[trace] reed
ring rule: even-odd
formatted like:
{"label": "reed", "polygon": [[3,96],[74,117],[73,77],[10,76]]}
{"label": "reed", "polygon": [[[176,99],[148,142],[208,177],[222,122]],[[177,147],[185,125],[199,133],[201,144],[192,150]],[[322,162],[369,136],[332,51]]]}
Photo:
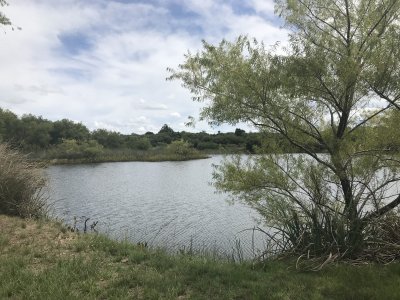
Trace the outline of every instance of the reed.
{"label": "reed", "polygon": [[5,144],[0,144],[0,214],[4,214],[25,217],[32,217],[37,218],[46,215],[47,202],[43,192],[46,183],[42,174],[42,170],[39,165],[28,160],[26,156],[11,148]]}

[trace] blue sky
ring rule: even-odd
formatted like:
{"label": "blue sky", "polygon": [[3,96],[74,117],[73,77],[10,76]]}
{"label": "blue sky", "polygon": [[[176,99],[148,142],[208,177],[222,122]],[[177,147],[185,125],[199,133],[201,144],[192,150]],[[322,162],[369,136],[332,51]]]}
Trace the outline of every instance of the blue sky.
{"label": "blue sky", "polygon": [[21,31],[6,29],[6,33],[0,35],[0,63],[2,67],[0,74],[0,107],[10,109],[18,114],[31,113],[53,120],[66,118],[83,123],[91,129],[102,128],[128,133],[157,132],[165,122],[176,130],[206,131],[229,130],[231,127],[211,128],[204,122],[197,123],[196,129],[184,127],[188,116],[198,116],[201,104],[192,102],[189,93],[177,82],[165,82],[167,67],[175,67],[183,61],[183,55],[189,50],[194,52],[200,49],[202,39],[215,44],[224,38],[231,41],[243,33],[264,41],[267,46],[279,41],[285,43],[288,33],[281,27],[280,20],[273,15],[273,0],[147,0],[14,0],[3,10],[16,26],[22,27]]}

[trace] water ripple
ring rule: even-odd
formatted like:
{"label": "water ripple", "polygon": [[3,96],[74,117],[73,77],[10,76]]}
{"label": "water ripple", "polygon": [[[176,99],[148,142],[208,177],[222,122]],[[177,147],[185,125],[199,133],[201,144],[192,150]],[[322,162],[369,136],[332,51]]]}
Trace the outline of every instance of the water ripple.
{"label": "water ripple", "polygon": [[[184,162],[170,162],[148,163],[144,162],[112,163],[66,166],[53,166],[46,170],[49,178],[51,200],[55,201],[54,208],[56,215],[70,223],[74,216],[84,216],[100,221],[98,226],[100,230],[120,239],[126,238],[134,242],[146,241],[157,247],[167,248],[174,251],[192,246],[199,250],[209,250],[230,253],[235,246],[235,240],[240,238],[246,256],[250,256],[251,232],[240,233],[243,229],[251,228],[257,224],[253,219],[259,217],[255,212],[241,204],[229,205],[226,201],[227,195],[217,194],[210,184],[213,164],[218,164],[222,157],[217,156],[210,159]],[[262,238],[257,238],[257,247],[262,247],[263,242]]]}

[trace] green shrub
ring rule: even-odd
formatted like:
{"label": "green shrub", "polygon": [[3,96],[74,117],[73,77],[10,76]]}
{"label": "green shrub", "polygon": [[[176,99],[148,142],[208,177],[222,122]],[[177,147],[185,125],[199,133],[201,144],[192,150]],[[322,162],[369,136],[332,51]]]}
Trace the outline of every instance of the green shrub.
{"label": "green shrub", "polygon": [[42,170],[38,165],[27,160],[26,156],[23,155],[4,144],[0,144],[0,214],[4,214],[25,217],[40,217],[45,215],[46,211],[46,200],[44,196],[43,189],[45,185],[45,180],[42,174]]}
{"label": "green shrub", "polygon": [[219,144],[218,144],[214,142],[199,142],[196,147],[198,150],[202,150],[209,149],[215,150],[219,148]]}
{"label": "green shrub", "polygon": [[103,146],[99,144],[96,140],[79,141],[72,139],[64,139],[62,142],[48,151],[48,156],[52,158],[71,159],[94,159],[103,154]]}
{"label": "green shrub", "polygon": [[173,155],[175,155],[182,158],[187,158],[195,154],[196,152],[191,146],[189,143],[182,140],[173,141],[173,142],[167,146],[167,152]]}

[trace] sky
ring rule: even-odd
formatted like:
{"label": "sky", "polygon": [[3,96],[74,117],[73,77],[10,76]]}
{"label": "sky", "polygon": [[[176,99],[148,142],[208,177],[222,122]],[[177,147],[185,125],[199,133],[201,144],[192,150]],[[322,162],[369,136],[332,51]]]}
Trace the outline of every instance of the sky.
{"label": "sky", "polygon": [[[184,125],[189,116],[198,117],[202,104],[192,101],[190,93],[182,87],[179,81],[166,81],[168,67],[175,68],[184,61],[184,55],[189,50],[194,53],[201,49],[201,40],[216,44],[223,39],[233,40],[240,35],[254,37],[268,45],[287,41],[287,33],[281,22],[274,14],[274,0],[8,0],[10,5],[1,9],[20,30],[2,27],[0,31],[0,108],[8,109],[19,115],[30,113],[53,121],[65,118],[82,123],[92,130],[102,128],[127,134],[134,133],[142,134],[148,131],[157,132],[166,123],[176,131],[231,131],[234,127],[224,126],[212,128],[205,122],[197,122],[195,128],[189,128]],[[242,129],[253,130],[243,124],[238,124]]]}

